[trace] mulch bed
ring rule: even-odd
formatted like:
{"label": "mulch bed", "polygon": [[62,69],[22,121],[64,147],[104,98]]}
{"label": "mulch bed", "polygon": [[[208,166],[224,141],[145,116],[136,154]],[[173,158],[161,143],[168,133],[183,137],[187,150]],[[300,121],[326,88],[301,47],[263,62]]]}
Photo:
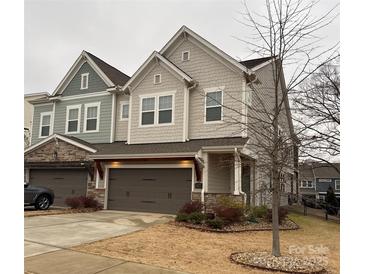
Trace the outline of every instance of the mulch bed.
{"label": "mulch bed", "polygon": [[33,217],[38,216],[55,215],[66,214],[77,213],[85,213],[97,211],[99,209],[91,208],[82,208],[78,209],[64,208],[50,208],[52,209],[44,210],[25,210],[24,213],[24,217]]}
{"label": "mulch bed", "polygon": [[306,257],[290,256],[286,256],[288,255],[277,257],[273,256],[268,252],[237,252],[231,254],[230,258],[232,262],[242,265],[266,270],[275,271],[279,271],[288,273],[299,274],[305,273],[310,274],[323,273],[327,273],[324,266],[320,263],[324,261],[319,257],[312,256]]}
{"label": "mulch bed", "polygon": [[[226,226],[221,229],[214,229],[209,227],[205,224],[195,224],[184,222],[175,222],[175,225],[189,228],[207,232],[228,233],[242,232],[259,231],[272,231],[272,224],[265,221],[261,221],[257,223],[250,222],[238,223]],[[279,228],[281,230],[296,230],[300,228],[295,222],[289,219],[285,219],[282,223]]]}

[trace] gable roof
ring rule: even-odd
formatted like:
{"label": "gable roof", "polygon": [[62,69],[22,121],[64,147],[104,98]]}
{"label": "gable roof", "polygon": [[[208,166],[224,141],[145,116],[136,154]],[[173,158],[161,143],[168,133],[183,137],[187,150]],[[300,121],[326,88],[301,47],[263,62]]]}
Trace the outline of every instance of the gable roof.
{"label": "gable roof", "polygon": [[125,90],[129,88],[129,87],[140,74],[142,74],[147,66],[156,59],[162,62],[168,70],[183,80],[185,80],[190,83],[193,82],[193,78],[192,78],[187,74],[171,62],[156,51],[154,51],[147,59],[138,69],[129,80],[123,87],[123,90]]}
{"label": "gable roof", "polygon": [[178,38],[182,35],[189,35],[216,54],[221,57],[240,70],[248,74],[253,74],[253,72],[248,68],[214,45],[184,25],[178,30],[178,31],[166,44],[159,52],[163,55]]}
{"label": "gable roof", "polygon": [[41,141],[36,144],[29,147],[24,150],[24,154],[28,153],[45,144],[55,139],[58,139],[63,141],[80,148],[90,152],[94,153],[97,151],[94,146],[87,142],[78,138],[71,136],[67,136],[59,134],[53,134]]}
{"label": "gable roof", "polygon": [[128,76],[105,62],[101,60],[101,59],[90,53],[85,51],[81,53],[67,73],[58,85],[55,90],[52,94],[52,96],[61,95],[69,83],[83,64],[86,61],[98,75],[105,83],[109,87],[113,87],[118,85],[122,85],[128,80]]}
{"label": "gable roof", "polygon": [[250,69],[252,69],[258,66],[263,64],[268,61],[276,57],[270,56],[266,57],[259,58],[246,60],[240,61],[240,63]]}
{"label": "gable roof", "polygon": [[96,64],[108,77],[115,85],[118,85],[123,86],[130,78],[129,76],[112,66],[102,60],[89,52],[85,51]]}

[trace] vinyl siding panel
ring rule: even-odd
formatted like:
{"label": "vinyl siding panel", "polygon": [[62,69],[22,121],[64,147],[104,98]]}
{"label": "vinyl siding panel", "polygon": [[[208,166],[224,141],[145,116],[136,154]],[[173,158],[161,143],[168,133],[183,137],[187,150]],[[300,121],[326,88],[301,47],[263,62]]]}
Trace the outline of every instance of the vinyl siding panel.
{"label": "vinyl siding panel", "polygon": [[[111,127],[112,97],[110,94],[101,96],[71,100],[56,102],[55,113],[54,133],[65,134],[66,120],[66,116],[67,106],[76,105],[82,104],[81,105],[80,133],[72,134],[68,134],[81,139],[91,143],[103,143],[110,142]],[[96,102],[100,102],[99,132],[91,133],[83,133],[84,126],[85,104],[90,103],[94,103]]]}
{"label": "vinyl siding panel", "polygon": [[[141,143],[151,143],[174,142],[181,142],[183,139],[183,119],[184,97],[184,84],[168,71],[160,65],[156,65],[152,69],[132,92],[132,101],[131,130],[131,134],[129,142],[132,144]],[[173,125],[160,125],[144,127],[140,127],[140,111],[141,113],[140,104],[141,100],[140,96],[142,95],[153,94],[151,95],[170,91],[175,92],[173,106],[174,104],[173,113]],[[154,85],[154,80],[153,78],[155,74],[161,74],[162,83]]]}
{"label": "vinyl siding panel", "polygon": [[[189,40],[186,40],[174,50],[167,56],[169,60],[199,83],[198,87],[190,92],[189,115],[189,138],[192,139],[223,137],[242,136],[241,125],[241,116],[230,109],[242,110],[242,103],[243,75],[233,71]],[[223,104],[228,107],[223,109],[224,123],[204,124],[205,106],[205,94],[204,89],[224,86]],[[183,62],[181,59],[182,52],[187,50],[190,51],[190,60]]]}
{"label": "vinyl siding panel", "polygon": [[40,117],[42,112],[49,112],[53,111],[53,107],[52,104],[48,105],[34,105],[33,116],[33,121],[31,139],[31,144],[33,145],[39,142],[45,138],[39,138],[40,122]]}
{"label": "vinyl siding panel", "polygon": [[233,156],[229,154],[208,154],[208,193],[230,193],[233,189],[234,176],[233,163]]}
{"label": "vinyl siding panel", "polygon": [[119,95],[117,96],[116,115],[116,119],[115,136],[115,140],[118,141],[127,141],[128,129],[128,120],[125,120],[121,121],[121,102],[128,101],[129,101],[129,96],[127,95]]}
{"label": "vinyl siding panel", "polygon": [[332,181],[330,182],[320,182],[318,181],[325,178],[318,179],[317,177],[316,182],[316,188],[317,192],[327,192],[327,191],[330,185],[333,189],[335,193],[340,192],[339,190],[335,190],[335,180],[339,180],[340,178],[335,179],[333,178],[329,178],[327,179]]}
{"label": "vinyl siding panel", "polygon": [[[105,91],[107,89],[107,85],[104,82],[99,76],[86,61],[80,68],[73,78],[63,91],[62,96],[70,96],[74,95],[87,94],[89,93]],[[88,88],[86,89],[82,89],[81,91],[81,74],[83,74],[84,73],[89,73],[88,84]]]}

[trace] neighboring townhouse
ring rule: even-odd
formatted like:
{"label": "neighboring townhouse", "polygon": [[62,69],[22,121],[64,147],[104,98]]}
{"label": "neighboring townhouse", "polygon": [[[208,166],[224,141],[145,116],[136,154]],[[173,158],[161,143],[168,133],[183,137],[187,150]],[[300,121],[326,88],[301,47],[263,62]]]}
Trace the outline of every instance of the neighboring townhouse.
{"label": "neighboring townhouse", "polygon": [[32,126],[33,114],[34,105],[30,101],[37,100],[44,98],[45,99],[50,95],[46,92],[40,92],[42,93],[38,93],[26,94],[24,96],[24,146],[27,147],[30,145],[31,139]]}
{"label": "neighboring townhouse", "polygon": [[[36,184],[44,184],[56,190],[56,204],[62,205],[66,197],[76,195],[95,195],[106,209],[175,213],[184,203],[193,200],[202,200],[208,208],[221,196],[230,196],[246,203],[256,205],[269,203],[268,194],[258,190],[265,183],[269,184],[270,178],[259,176],[256,167],[258,159],[254,151],[246,146],[250,137],[242,116],[235,109],[240,109],[247,114],[248,82],[268,73],[266,67],[272,58],[263,58],[239,62],[210,43],[184,25],[159,52],[154,51],[133,75],[129,77],[90,53],[84,51],[46,102],[35,103],[32,146],[25,151],[25,164],[27,180]],[[283,178],[283,204],[287,203],[288,194],[294,191],[295,170],[294,165]],[[290,110],[280,126],[293,135]],[[291,187],[286,187],[285,180],[291,180]],[[238,120],[243,122],[233,123]]]}
{"label": "neighboring townhouse", "polygon": [[[300,175],[299,193],[303,198],[308,199],[312,201],[317,200],[325,201],[326,194],[329,187],[333,189],[337,198],[340,199],[340,173],[334,167],[329,164],[325,163],[313,162],[308,162],[300,165],[299,173]],[[340,163],[333,163],[333,165],[340,169]]]}

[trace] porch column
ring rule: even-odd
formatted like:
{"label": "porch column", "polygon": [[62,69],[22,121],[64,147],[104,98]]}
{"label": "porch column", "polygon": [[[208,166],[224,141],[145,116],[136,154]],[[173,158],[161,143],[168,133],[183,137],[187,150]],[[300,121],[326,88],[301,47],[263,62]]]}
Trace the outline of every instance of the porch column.
{"label": "porch column", "polygon": [[204,166],[202,174],[202,183],[201,196],[201,200],[204,204],[205,197],[204,195],[208,190],[208,169],[209,165],[208,160],[208,153],[204,152],[203,154],[202,152],[202,157],[204,162]]}
{"label": "porch column", "polygon": [[241,158],[237,150],[238,149],[235,149],[234,158],[234,195],[239,195],[240,193],[240,192],[242,181],[241,170],[242,172],[241,163]]}

